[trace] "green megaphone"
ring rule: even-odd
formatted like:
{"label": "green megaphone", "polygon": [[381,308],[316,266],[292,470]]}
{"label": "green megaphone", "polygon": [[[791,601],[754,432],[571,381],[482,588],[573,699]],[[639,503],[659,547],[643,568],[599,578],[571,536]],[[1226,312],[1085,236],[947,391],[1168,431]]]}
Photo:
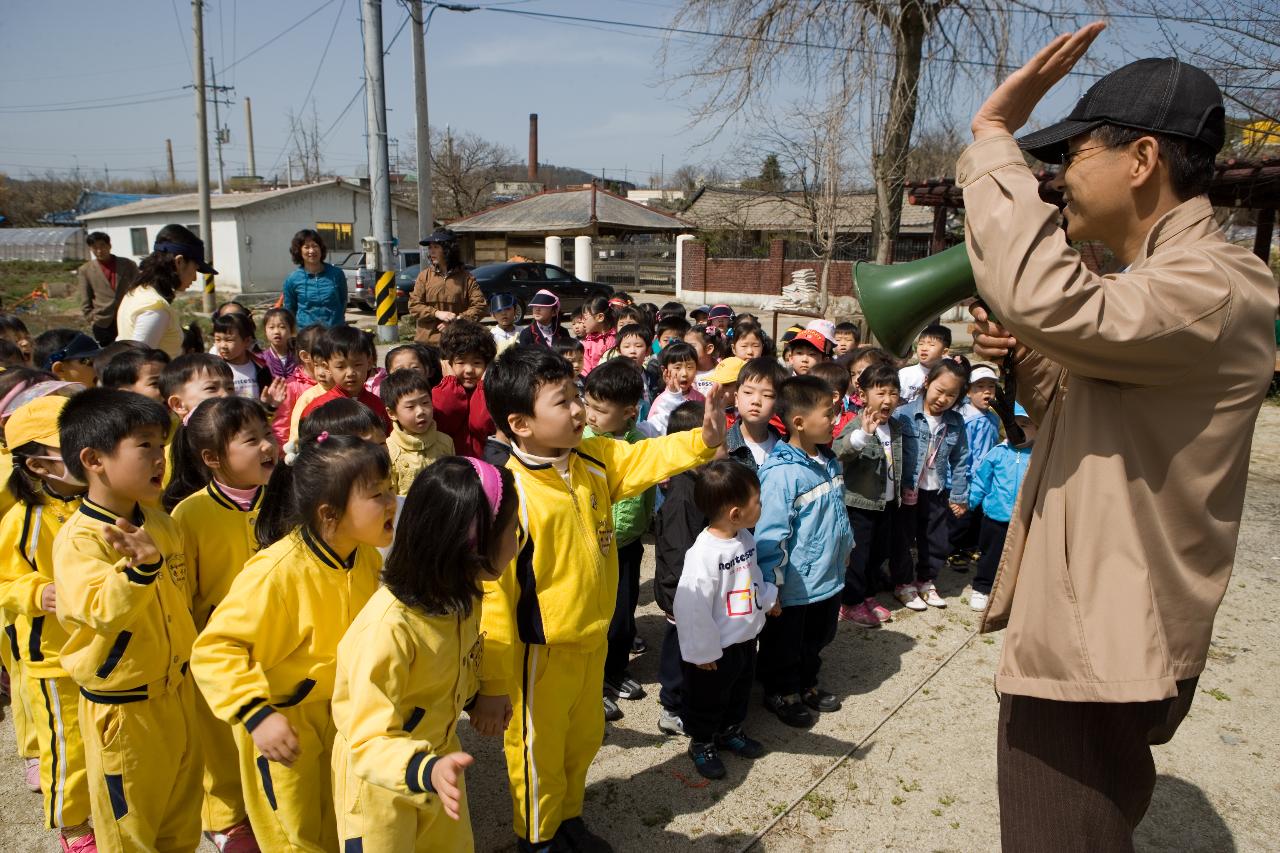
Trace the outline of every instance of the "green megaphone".
{"label": "green megaphone", "polygon": [[957,245],[933,256],[902,264],[882,265],[860,262],[855,265],[854,282],[862,309],[870,330],[884,348],[898,357],[904,357],[910,352],[916,337],[930,321],[958,303],[976,295],[976,285],[965,245]]}

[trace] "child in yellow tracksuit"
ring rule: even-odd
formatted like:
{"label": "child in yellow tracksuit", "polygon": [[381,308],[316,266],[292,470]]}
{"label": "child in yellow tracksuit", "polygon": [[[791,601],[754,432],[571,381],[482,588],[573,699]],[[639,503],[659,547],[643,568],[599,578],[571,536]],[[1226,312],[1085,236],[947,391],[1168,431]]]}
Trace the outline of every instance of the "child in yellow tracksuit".
{"label": "child in yellow tracksuit", "polygon": [[[482,642],[479,636],[481,581],[496,579],[515,555],[515,518],[518,502],[510,473],[473,458],[449,457],[434,464],[416,479],[405,502],[383,576],[384,585],[361,611],[339,646],[332,714],[337,731],[333,752],[336,812],[342,849],[390,853],[409,851],[472,852],[473,840],[462,773],[473,759],[462,752],[457,733],[458,716],[477,691]],[[457,535],[470,528],[470,537]]]}
{"label": "child in yellow tracksuit", "polygon": [[384,449],[352,436],[323,433],[304,443],[291,465],[277,465],[263,499],[256,532],[262,549],[246,563],[196,641],[192,662],[193,674],[213,713],[233,726],[247,811],[261,850],[337,850],[330,763],[334,731],[330,710],[338,643],[355,616],[377,589],[381,557],[377,550],[391,543],[396,500],[388,485],[389,463]]}
{"label": "child in yellow tracksuit", "polygon": [[663,480],[710,460],[725,434],[724,407],[718,388],[709,399],[703,429],[630,444],[608,438],[581,439],[585,417],[570,365],[549,349],[512,347],[494,361],[484,379],[492,419],[512,440],[512,455],[507,464],[521,499],[519,549],[512,571],[486,585],[481,626],[486,638],[479,697],[472,715],[480,732],[501,731],[513,710],[513,723],[506,727],[505,750],[520,850],[595,848],[604,843],[588,831],[581,817],[587,769],[604,738],[602,695],[607,632],[615,605],[619,571],[611,508],[614,502],[639,494]]}
{"label": "child in yellow tracksuit", "polygon": [[[193,613],[197,631],[203,630],[214,608],[218,606],[249,558],[258,550],[255,529],[264,490],[277,461],[278,450],[265,409],[256,401],[239,397],[222,397],[201,401],[175,436],[170,449],[175,471],[165,494],[165,502],[184,537],[193,596]],[[216,717],[198,690],[196,704],[204,755],[202,828],[219,851],[249,847],[253,837],[242,791],[238,752],[231,726]]]}
{"label": "child in yellow tracksuit", "polygon": [[194,688],[186,672],[195,631],[181,535],[169,517],[157,508],[165,468],[164,447],[170,417],[160,404],[132,392],[94,388],[70,398],[59,419],[61,449],[68,476],[88,481],[87,497],[58,534],[52,547],[57,616],[69,636],[61,650],[61,666],[80,687],[79,716],[97,848],[107,851],[139,850],[190,851],[199,843],[200,743],[195,727]]}
{"label": "child in yellow tracksuit", "polygon": [[57,420],[68,398],[47,395],[28,402],[16,410],[5,424],[5,441],[13,450],[16,463],[6,487],[18,502],[0,519],[0,605],[16,614],[14,638],[17,648],[25,653],[21,668],[27,695],[37,700],[39,711],[30,718],[37,741],[46,825],[61,832],[63,850],[93,850],[94,838],[89,824],[90,804],[78,711],[78,688],[60,664],[60,650],[68,635],[57,620],[52,555],[54,538],[68,518],[79,508],[85,485],[68,478],[60,456]]}

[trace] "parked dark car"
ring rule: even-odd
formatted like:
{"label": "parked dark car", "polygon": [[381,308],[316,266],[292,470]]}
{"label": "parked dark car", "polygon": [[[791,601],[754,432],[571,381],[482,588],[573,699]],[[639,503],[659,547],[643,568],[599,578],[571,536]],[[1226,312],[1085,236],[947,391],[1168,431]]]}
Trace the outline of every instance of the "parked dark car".
{"label": "parked dark car", "polygon": [[[605,284],[582,281],[560,267],[548,264],[527,262],[504,262],[479,266],[471,271],[487,298],[498,292],[512,292],[518,303],[518,321],[524,318],[529,300],[539,289],[547,289],[559,296],[562,313],[571,313],[587,300],[598,295],[612,296],[614,288]],[[398,311],[401,316],[408,316],[408,301],[420,269],[417,264],[400,271],[396,276]]]}

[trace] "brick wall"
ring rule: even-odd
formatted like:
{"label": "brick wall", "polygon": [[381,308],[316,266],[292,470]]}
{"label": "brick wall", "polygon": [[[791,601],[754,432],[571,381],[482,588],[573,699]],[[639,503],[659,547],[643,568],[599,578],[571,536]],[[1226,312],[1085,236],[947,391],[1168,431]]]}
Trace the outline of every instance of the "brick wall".
{"label": "brick wall", "polygon": [[[770,242],[768,257],[763,259],[707,258],[706,244],[695,240],[686,242],[683,251],[683,290],[690,295],[708,292],[765,296],[779,295],[793,272],[803,269],[811,269],[821,275],[821,262],[785,259],[786,245],[784,240],[776,239]],[[833,262],[829,275],[831,296],[848,296],[852,294],[852,262]]]}

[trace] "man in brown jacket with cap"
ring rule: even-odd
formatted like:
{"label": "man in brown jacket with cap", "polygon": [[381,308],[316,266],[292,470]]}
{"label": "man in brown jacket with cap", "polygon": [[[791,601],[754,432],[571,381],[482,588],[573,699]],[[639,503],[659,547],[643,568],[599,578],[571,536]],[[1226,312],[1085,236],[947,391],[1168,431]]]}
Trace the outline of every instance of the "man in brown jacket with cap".
{"label": "man in brown jacket with cap", "polygon": [[408,310],[415,320],[415,341],[439,347],[442,331],[447,324],[459,318],[480,322],[488,311],[488,304],[480,285],[463,264],[455,233],[447,229],[438,229],[419,243],[427,248],[426,262],[422,264],[408,301]]}
{"label": "man in brown jacket with cap", "polygon": [[[1132,850],[1132,833],[1148,807],[1156,778],[1150,745],[1168,741],[1188,710],[1206,659],[1214,618],[1233,569],[1254,425],[1273,370],[1277,286],[1266,264],[1222,236],[1206,193],[1224,137],[1224,113],[1219,88],[1202,70],[1173,59],[1140,60],[1099,79],[1065,121],[1014,141],[1036,104],[1084,53],[1103,26],[1097,23],[1054,41],[995,91],[973,119],[974,142],[959,159],[958,180],[964,190],[968,250],[981,296],[990,310],[974,308],[979,356],[1013,358],[1021,401],[1039,425],[1039,437],[1010,527],[982,631],[1007,630],[996,680],[1001,703],[997,751],[1004,851]],[[1055,183],[1065,194],[1066,234],[1058,210],[1042,201],[1022,151],[1060,167]],[[1099,240],[1112,251],[1123,271],[1103,277],[1090,272],[1067,240]]]}
{"label": "man in brown jacket with cap", "polygon": [[77,269],[77,291],[80,298],[82,312],[86,322],[90,324],[93,336],[100,346],[105,346],[113,342],[117,335],[116,314],[120,299],[138,275],[138,268],[134,261],[113,255],[110,238],[103,232],[92,232],[85,238],[93,258]]}

